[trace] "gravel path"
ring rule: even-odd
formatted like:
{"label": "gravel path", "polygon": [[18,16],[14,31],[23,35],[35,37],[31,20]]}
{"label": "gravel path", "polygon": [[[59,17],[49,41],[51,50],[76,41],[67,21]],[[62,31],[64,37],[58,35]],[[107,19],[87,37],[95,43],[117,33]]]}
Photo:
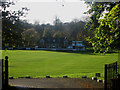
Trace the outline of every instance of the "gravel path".
{"label": "gravel path", "polygon": [[10,85],[19,87],[24,88],[22,87],[27,88],[103,88],[103,84],[102,83],[98,83],[95,81],[90,80],[92,79],[87,79],[73,78],[32,78],[30,79],[22,78],[20,79],[10,79],[9,82]]}

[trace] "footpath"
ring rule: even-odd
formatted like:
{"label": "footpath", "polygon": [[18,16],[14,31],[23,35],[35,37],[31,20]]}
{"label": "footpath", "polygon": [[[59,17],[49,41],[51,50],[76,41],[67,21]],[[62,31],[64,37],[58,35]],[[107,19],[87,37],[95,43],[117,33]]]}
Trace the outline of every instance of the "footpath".
{"label": "footpath", "polygon": [[59,90],[63,89],[74,90],[72,89],[77,90],[82,90],[86,89],[89,90],[87,89],[92,90],[103,90],[103,83],[99,83],[95,81],[93,81],[90,79],[73,78],[30,78],[28,79],[24,78],[20,78],[18,79],[10,79],[9,82],[10,85],[16,87],[17,89],[18,90],[39,90],[37,89],[42,90],[47,90],[51,89],[52,90],[57,90],[55,89]]}

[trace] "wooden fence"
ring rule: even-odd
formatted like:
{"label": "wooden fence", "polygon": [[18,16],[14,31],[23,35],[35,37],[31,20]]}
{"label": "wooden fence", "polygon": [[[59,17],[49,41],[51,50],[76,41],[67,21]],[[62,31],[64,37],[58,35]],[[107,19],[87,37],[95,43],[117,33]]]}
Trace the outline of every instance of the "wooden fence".
{"label": "wooden fence", "polygon": [[119,71],[119,66],[118,62],[114,62],[116,63],[106,64],[105,65],[105,70],[104,81],[105,79],[104,88],[106,90],[120,90],[120,85],[119,84],[120,80]]}
{"label": "wooden fence", "polygon": [[1,61],[2,65],[1,63],[2,67],[1,66],[2,73],[2,90],[6,90],[4,89],[8,88],[8,57],[6,55],[5,60],[3,58]]}

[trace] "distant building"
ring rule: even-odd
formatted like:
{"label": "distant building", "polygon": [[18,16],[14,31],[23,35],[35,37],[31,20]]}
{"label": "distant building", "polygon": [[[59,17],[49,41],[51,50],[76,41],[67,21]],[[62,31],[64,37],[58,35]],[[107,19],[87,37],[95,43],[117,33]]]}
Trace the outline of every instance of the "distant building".
{"label": "distant building", "polygon": [[65,38],[42,38],[40,41],[39,48],[67,48],[69,45],[69,41]]}
{"label": "distant building", "polygon": [[76,51],[83,50],[84,52],[85,48],[85,45],[83,45],[83,41],[68,41],[67,38],[42,38],[40,41],[40,43],[38,47],[39,48],[65,48],[69,50]]}
{"label": "distant building", "polygon": [[83,45],[83,41],[72,41],[73,50],[76,51],[83,50],[84,52],[85,49],[85,45]]}

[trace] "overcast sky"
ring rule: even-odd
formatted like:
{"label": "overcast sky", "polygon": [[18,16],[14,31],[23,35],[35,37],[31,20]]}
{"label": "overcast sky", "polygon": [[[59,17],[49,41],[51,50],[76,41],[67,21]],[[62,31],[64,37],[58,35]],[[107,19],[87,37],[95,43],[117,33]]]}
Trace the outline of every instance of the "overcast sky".
{"label": "overcast sky", "polygon": [[[56,16],[63,22],[69,22],[73,20],[74,19],[83,19],[83,17],[87,16],[84,14],[83,13],[88,10],[87,6],[83,1],[77,0],[19,0],[16,4],[10,7],[11,10],[18,10],[22,8],[22,7],[26,7],[30,9],[30,11],[28,11],[28,14],[25,19],[29,21],[30,23],[34,23],[35,21],[39,21],[41,25],[43,22],[44,24],[48,23],[52,24]],[[64,6],[61,5],[65,4],[64,5]]]}

